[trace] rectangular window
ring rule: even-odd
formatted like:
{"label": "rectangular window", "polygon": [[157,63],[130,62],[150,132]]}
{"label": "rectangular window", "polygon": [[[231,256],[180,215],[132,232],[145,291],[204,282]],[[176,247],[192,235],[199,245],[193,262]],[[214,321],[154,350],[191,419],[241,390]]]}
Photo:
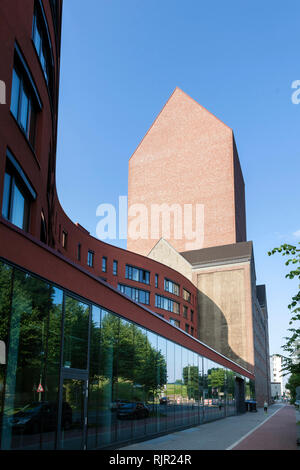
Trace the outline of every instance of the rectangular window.
{"label": "rectangular window", "polygon": [[185,306],[183,306],[183,317],[186,318],[187,318],[188,314],[187,316],[188,312],[188,308]]}
{"label": "rectangular window", "polygon": [[29,219],[30,199],[24,186],[19,176],[9,167],[7,167],[5,172],[4,181],[4,187],[2,211],[2,216],[21,229],[28,231]]}
{"label": "rectangular window", "polygon": [[180,310],[180,305],[179,303],[174,301],[171,299],[159,295],[155,295],[155,307],[169,311],[174,313],[179,314]]}
{"label": "rectangular window", "polygon": [[188,334],[189,332],[189,325],[187,324],[185,324],[185,330]]}
{"label": "rectangular window", "polygon": [[191,327],[191,335],[194,336],[194,329],[195,328]]}
{"label": "rectangular window", "polygon": [[158,274],[155,274],[155,287],[158,288],[158,284],[159,278]]}
{"label": "rectangular window", "polygon": [[107,259],[108,258],[104,257],[102,259],[102,272],[107,272]]}
{"label": "rectangular window", "polygon": [[64,249],[67,249],[67,232],[63,231],[62,234],[62,245]]}
{"label": "rectangular window", "polygon": [[94,265],[94,252],[90,250],[88,252],[87,264],[89,267],[93,267]]}
{"label": "rectangular window", "polygon": [[14,67],[13,72],[12,86],[11,101],[11,111],[13,115],[19,124],[26,136],[32,146],[34,147],[35,139],[36,115],[36,106],[25,82],[24,76],[23,78],[18,70]]}
{"label": "rectangular window", "polygon": [[171,324],[179,328],[180,328],[180,322],[178,320],[171,318],[170,317],[169,321]]}
{"label": "rectangular window", "polygon": [[191,315],[191,320],[193,323],[194,319],[194,313],[192,309],[190,313]]}
{"label": "rectangular window", "polygon": [[133,300],[140,303],[147,305],[151,304],[150,303],[150,295],[149,291],[146,291],[129,286],[124,285],[122,284],[118,284],[118,288],[121,292],[125,294]]}
{"label": "rectangular window", "polygon": [[138,282],[150,285],[150,272],[142,269],[134,267],[135,266],[126,265],[125,277],[128,279]]}
{"label": "rectangular window", "polygon": [[41,67],[43,71],[47,83],[49,86],[49,79],[51,67],[51,62],[46,32],[45,30],[46,28],[41,20],[41,15],[38,15],[37,11],[35,11],[33,25],[32,37],[38,57],[39,57]]}
{"label": "rectangular window", "polygon": [[184,300],[189,301],[187,302],[191,302],[191,293],[187,291],[187,290],[183,288],[183,296]]}
{"label": "rectangular window", "polygon": [[180,286],[172,281],[168,279],[165,278],[164,287],[165,291],[169,292],[175,295],[179,296],[180,288]]}
{"label": "rectangular window", "polygon": [[113,263],[113,275],[117,275],[118,273],[118,261],[114,260]]}

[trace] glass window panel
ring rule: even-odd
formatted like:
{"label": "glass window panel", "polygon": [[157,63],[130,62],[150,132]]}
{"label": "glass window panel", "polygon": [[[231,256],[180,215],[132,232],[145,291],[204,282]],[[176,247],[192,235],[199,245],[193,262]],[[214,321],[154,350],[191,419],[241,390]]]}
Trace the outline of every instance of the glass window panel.
{"label": "glass window panel", "polygon": [[[2,407],[4,399],[4,385],[6,373],[6,360],[8,344],[11,302],[12,276],[13,271],[11,267],[1,262],[0,263],[0,338],[2,342],[2,353],[4,356],[0,362],[0,416],[2,417],[3,410]],[[1,418],[0,420],[0,439],[1,437]]]}
{"label": "glass window panel", "polygon": [[115,405],[117,409],[113,414],[117,428],[117,441],[126,441],[131,439],[132,431],[132,420],[135,416],[135,410],[133,407],[129,409],[126,405],[133,402],[133,397],[134,377],[133,372],[134,350],[134,328],[132,324],[126,320],[120,319],[118,349],[118,376],[116,384],[116,401]]}
{"label": "glass window panel", "polygon": [[169,403],[168,407],[167,420],[167,425],[169,429],[174,428],[175,392],[175,344],[167,339],[167,395]]}
{"label": "glass window panel", "polygon": [[14,179],[13,184],[12,203],[11,218],[11,222],[18,227],[22,229],[25,228],[24,226],[25,210],[25,199],[23,195],[16,184]]}
{"label": "glass window panel", "polygon": [[63,399],[61,419],[61,426],[62,430],[61,437],[60,448],[66,450],[83,450],[84,446],[84,434],[85,416],[84,411],[86,388],[86,381],[74,379],[65,379],[63,382],[62,393],[63,391]]}
{"label": "glass window panel", "polygon": [[182,348],[182,366],[181,364],[182,370],[182,406],[183,414],[182,418],[182,422],[185,426],[189,424],[189,408],[188,404],[189,400],[189,375],[188,364],[189,366],[188,359],[188,351],[186,348]]}
{"label": "glass window panel", "polygon": [[18,119],[19,95],[20,97],[20,78],[18,74],[14,68],[13,73],[12,85],[11,100],[11,110],[15,118]]}
{"label": "glass window panel", "polygon": [[158,336],[158,342],[157,344],[159,365],[158,370],[159,399],[159,404],[157,421],[157,428],[158,432],[162,432],[167,429],[167,425],[169,405],[167,394],[167,342],[165,338]]}
{"label": "glass window panel", "polygon": [[[49,337],[53,334],[49,330],[49,314],[53,307],[52,299],[53,289],[46,283],[15,269],[14,284],[13,283],[9,346],[7,368],[6,387],[4,401],[4,408],[2,440],[2,449],[30,449],[53,448],[54,442],[53,428],[56,424],[56,402],[57,380],[51,381],[51,375],[47,362],[47,353],[51,362],[51,341]],[[50,411],[46,410],[44,405],[48,402],[48,396],[53,400]],[[55,346],[59,356],[59,344]],[[47,437],[52,430],[52,437]],[[59,319],[61,310],[59,306]],[[60,329],[60,322],[57,328]]]}
{"label": "glass window panel", "polygon": [[29,99],[24,89],[22,87],[21,98],[21,104],[20,119],[20,123],[25,132],[27,133],[28,123],[29,100]]}
{"label": "glass window panel", "polygon": [[179,344],[175,344],[175,381],[174,383],[175,403],[174,407],[175,411],[175,426],[182,425],[183,406],[182,393],[183,389],[182,374],[182,360],[181,356],[182,348]]}
{"label": "glass window panel", "polygon": [[41,37],[37,24],[37,19],[35,16],[34,38],[34,43],[38,54],[40,57],[41,41]]}
{"label": "glass window panel", "polygon": [[49,406],[46,410],[45,415],[46,422],[45,425],[45,439],[42,440],[42,449],[46,450],[55,448],[56,431],[58,416],[57,417],[58,407],[59,383],[60,362],[61,340],[62,314],[63,296],[63,292],[59,289],[50,286],[49,319],[48,325],[47,348],[47,354],[45,375],[44,398]]}
{"label": "glass window panel", "polygon": [[11,180],[11,175],[6,172],[4,178],[4,185],[3,196],[2,215],[7,219],[9,219],[9,212],[10,200]]}
{"label": "glass window panel", "polygon": [[100,368],[100,353],[101,331],[101,312],[100,308],[93,305],[92,308],[91,329],[90,336],[90,356],[89,379],[88,413],[88,421],[87,444],[87,449],[94,449],[100,446],[99,437],[99,428],[101,425],[100,417],[101,411],[101,391]]}
{"label": "glass window panel", "polygon": [[160,375],[158,370],[160,366],[160,356],[157,350],[157,335],[149,331],[147,333],[147,340],[148,342],[146,368],[147,370],[147,379],[145,385],[145,403],[148,409],[148,414],[145,418],[146,426],[146,433],[151,435],[157,432],[157,418],[159,405],[160,387],[159,379]]}
{"label": "glass window panel", "polygon": [[64,334],[64,352],[63,365],[68,368],[87,369],[88,340],[89,318],[89,306],[69,296],[65,296]]}
{"label": "glass window panel", "polygon": [[134,325],[134,361],[133,365],[134,377],[132,404],[135,408],[138,406],[140,410],[134,409],[133,424],[133,437],[135,438],[145,435],[146,431],[146,424],[145,422],[147,411],[143,409],[143,404],[146,402],[149,391],[149,383],[151,383],[151,376],[149,376],[149,368],[150,366],[149,361],[148,348],[147,331]]}
{"label": "glass window panel", "polygon": [[118,369],[118,348],[119,326],[120,319],[117,316],[102,309],[101,312],[101,333],[100,356],[100,371],[98,381],[100,406],[100,410],[97,427],[98,441],[101,447],[105,446],[116,440],[116,420],[117,391]]}

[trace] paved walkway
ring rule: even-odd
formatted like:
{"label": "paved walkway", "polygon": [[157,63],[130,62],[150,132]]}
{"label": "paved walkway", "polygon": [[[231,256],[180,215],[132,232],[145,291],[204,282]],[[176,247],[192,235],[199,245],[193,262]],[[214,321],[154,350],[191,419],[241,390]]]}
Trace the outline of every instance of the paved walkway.
{"label": "paved walkway", "polygon": [[297,450],[297,435],[296,414],[294,406],[284,406],[269,419],[233,448],[233,450]]}
{"label": "paved walkway", "polygon": [[296,443],[297,437],[296,414],[295,407],[281,404],[276,404],[269,407],[267,416],[260,407],[257,413],[253,412],[249,412],[238,416],[233,416],[163,436],[139,443],[133,444],[122,448],[122,450],[215,450],[266,449],[289,450],[295,450],[299,449]]}

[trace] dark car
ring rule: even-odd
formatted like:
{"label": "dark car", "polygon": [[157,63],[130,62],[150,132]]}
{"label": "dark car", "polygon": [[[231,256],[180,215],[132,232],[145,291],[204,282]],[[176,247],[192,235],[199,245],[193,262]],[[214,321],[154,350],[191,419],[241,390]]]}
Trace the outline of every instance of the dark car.
{"label": "dark car", "polygon": [[[50,402],[32,402],[16,413],[9,418],[9,423],[14,433],[22,432],[23,433],[35,433],[53,430],[56,428],[57,418],[57,404]],[[62,427],[65,429],[69,429],[72,424],[72,409],[68,403],[64,402],[62,406]]]}
{"label": "dark car", "polygon": [[170,403],[170,401],[167,397],[164,397],[160,398],[160,404],[162,405],[166,405]]}
{"label": "dark car", "polygon": [[120,419],[124,418],[133,419],[144,418],[148,417],[150,413],[149,409],[144,403],[140,402],[136,402],[132,403],[122,403],[119,407],[117,411],[117,417]]}
{"label": "dark car", "polygon": [[113,412],[117,411],[118,408],[124,404],[126,404],[130,402],[127,400],[121,400],[119,399],[111,403],[111,411]]}

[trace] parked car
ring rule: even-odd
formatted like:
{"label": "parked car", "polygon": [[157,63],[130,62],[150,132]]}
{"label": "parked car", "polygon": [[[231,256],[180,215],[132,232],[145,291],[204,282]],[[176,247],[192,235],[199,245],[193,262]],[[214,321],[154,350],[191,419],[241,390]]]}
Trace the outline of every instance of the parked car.
{"label": "parked car", "polygon": [[119,399],[111,403],[111,411],[113,412],[117,411],[118,408],[123,404],[129,403],[129,401],[127,400],[121,400]]}
{"label": "parked car", "polygon": [[133,419],[144,418],[148,417],[150,413],[149,409],[144,403],[140,402],[135,402],[131,403],[122,403],[118,408],[117,413],[117,417],[120,419],[124,418]]}
{"label": "parked car", "polygon": [[[56,428],[57,420],[57,404],[52,402],[32,402],[27,405],[17,412],[12,415],[9,419],[9,423],[12,428],[13,433],[32,433],[34,434],[39,432],[52,430]],[[68,403],[64,402],[62,406],[62,427],[67,430],[72,426],[72,409]]]}
{"label": "parked car", "polygon": [[170,401],[167,397],[164,397],[160,398],[160,404],[162,405],[166,405],[170,403]]}

